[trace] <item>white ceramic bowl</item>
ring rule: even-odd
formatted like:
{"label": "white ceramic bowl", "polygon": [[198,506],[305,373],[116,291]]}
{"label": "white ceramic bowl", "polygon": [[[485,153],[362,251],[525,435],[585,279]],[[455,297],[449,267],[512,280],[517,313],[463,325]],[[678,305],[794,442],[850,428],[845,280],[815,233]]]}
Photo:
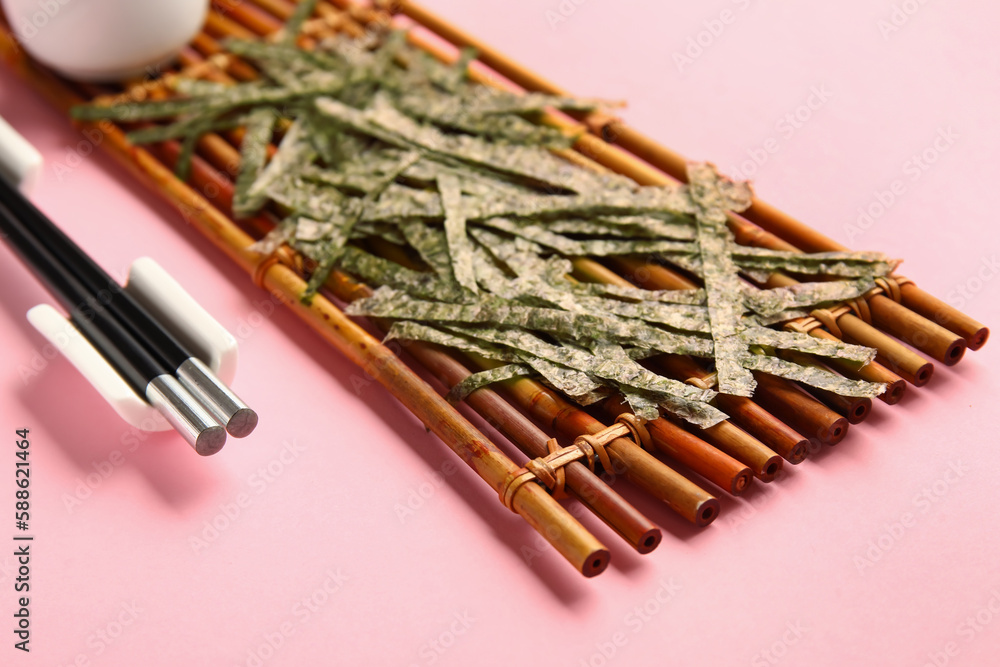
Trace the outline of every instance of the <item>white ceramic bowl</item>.
{"label": "white ceramic bowl", "polygon": [[71,78],[85,80],[111,80],[140,75],[147,69],[169,61],[197,32],[203,24],[210,0],[0,0],[7,19],[25,49],[37,60]]}

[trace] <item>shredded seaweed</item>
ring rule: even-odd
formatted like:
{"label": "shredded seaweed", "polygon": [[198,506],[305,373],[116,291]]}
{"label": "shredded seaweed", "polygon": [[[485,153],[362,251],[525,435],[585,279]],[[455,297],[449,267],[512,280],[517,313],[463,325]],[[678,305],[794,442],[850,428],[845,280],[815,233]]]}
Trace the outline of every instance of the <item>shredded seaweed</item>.
{"label": "shredded seaweed", "polygon": [[[654,419],[661,410],[706,428],[727,416],[709,403],[716,394],[660,375],[640,362],[665,352],[713,359],[720,392],[750,397],[755,387],[753,373],[768,373],[850,396],[877,396],[883,385],[849,380],[821,368],[791,363],[774,355],[780,349],[864,364],[874,357],[873,349],[765,327],[861,295],[899,264],[879,253],[796,253],[740,246],[727,227],[727,215],[750,206],[750,186],[721,177],[710,164],[689,164],[689,185],[642,186],[619,174],[592,172],[559,156],[579,135],[536,122],[547,110],[588,111],[612,105],[599,100],[506,92],[473,83],[467,72],[477,53],[464,49],[453,67],[439,62],[407,43],[404,32],[377,28],[354,40],[343,36],[320,40],[314,50],[299,49],[297,37],[317,3],[303,0],[274,41],[228,39],[224,46],[260,71],[261,80],[230,85],[175,77],[173,99],[75,107],[75,119],[164,123],[131,129],[128,138],[135,143],[181,141],[177,173],[186,178],[198,139],[206,133],[242,128],[241,162],[233,197],[234,216],[276,213],[282,221],[251,249],[267,254],[287,242],[311,260],[312,274],[302,299],[308,300],[337,269],[377,288],[369,297],[351,303],[348,313],[387,319],[391,326],[387,337],[434,342],[502,364],[471,376],[453,388],[448,398],[459,401],[480,387],[518,377],[535,377],[585,405],[619,392],[638,415]],[[572,278],[574,257],[640,256],[687,271],[705,285],[698,289],[662,290],[579,282]],[[757,289],[775,271],[791,272],[806,282],[792,287]],[[397,246],[396,262],[371,253],[388,242]],[[275,133],[282,139],[268,161],[268,145]]]}

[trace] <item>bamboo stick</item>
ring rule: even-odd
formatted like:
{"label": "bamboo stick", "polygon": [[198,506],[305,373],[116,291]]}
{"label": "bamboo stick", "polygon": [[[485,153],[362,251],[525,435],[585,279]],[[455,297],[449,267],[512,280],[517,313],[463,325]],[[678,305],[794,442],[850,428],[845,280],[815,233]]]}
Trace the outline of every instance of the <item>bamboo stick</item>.
{"label": "bamboo stick", "polygon": [[[702,437],[722,451],[749,466],[757,478],[764,482],[772,482],[783,468],[783,460],[779,455],[748,433],[739,428],[728,419],[713,426],[697,430]],[[691,431],[695,427],[687,427]]]}
{"label": "bamboo stick", "polygon": [[797,465],[807,458],[809,448],[808,440],[802,437],[799,433],[749,398],[720,394],[716,399],[717,406],[729,415],[733,421],[757,439],[764,443],[791,464]]}
{"label": "bamboo stick", "polygon": [[[808,441],[793,429],[755,403],[751,398],[720,394],[715,398],[714,403],[742,428],[772,449],[792,464],[797,464],[804,460],[808,451]],[[657,366],[669,371],[677,377],[707,379],[709,374],[691,358],[679,355],[664,355],[654,362]]]}
{"label": "bamboo stick", "polygon": [[[886,391],[878,397],[890,406],[899,402],[905,393],[906,381],[901,377],[887,368],[877,361],[873,361],[859,369],[845,360],[829,359],[827,363],[844,376],[853,379],[859,379],[871,382],[881,382],[887,385]],[[817,328],[810,332],[811,335],[828,340],[839,340],[826,330]]]}
{"label": "bamboo stick", "polygon": [[284,0],[251,0],[251,2],[278,19],[283,23],[290,18],[294,9],[295,2],[288,2]]}
{"label": "bamboo stick", "polygon": [[[800,385],[804,390],[847,419],[850,424],[859,424],[870,414],[872,407],[871,398],[842,396],[827,390],[806,385]],[[781,350],[778,356],[803,366],[807,366],[830,372],[833,370],[812,355],[792,350]]]}
{"label": "bamboo stick", "polygon": [[969,350],[976,351],[983,347],[989,338],[989,330],[986,326],[961,312],[952,306],[916,286],[912,283],[906,283],[901,286],[902,302],[906,307],[932,321],[965,338]]}
{"label": "bamboo stick", "polygon": [[283,22],[277,19],[262,9],[247,2],[226,3],[225,13],[231,16],[233,21],[259,36],[265,37],[283,28]]}
{"label": "bamboo stick", "polygon": [[[528,90],[565,96],[569,93],[415,2],[402,0],[398,3],[400,11],[447,41],[459,47],[470,46],[477,49],[479,60],[512,82]],[[628,126],[620,119],[605,113],[591,113],[581,118],[588,129],[609,144],[615,144],[636,157],[678,180],[686,180],[686,159]],[[965,339],[970,350],[979,350],[989,338],[988,328],[955,308],[911,284],[902,290],[902,305]],[[743,215],[757,225],[806,252],[846,250],[845,247],[757,198]],[[941,361],[947,364],[947,354]]]}
{"label": "bamboo stick", "polygon": [[608,258],[609,263],[622,273],[624,278],[640,287],[651,290],[662,289],[672,290],[693,289],[698,288],[698,284],[675,271],[667,268],[654,261],[648,262],[633,256],[620,256]]}
{"label": "bamboo stick", "polygon": [[865,420],[870,414],[872,409],[872,399],[865,397],[851,397],[839,395],[827,390],[814,387],[802,386],[803,389],[839,414],[847,419],[850,424],[858,424]]}
{"label": "bamboo stick", "polygon": [[417,3],[403,0],[395,3],[399,12],[404,14],[450,43],[460,47],[471,47],[476,49],[478,53],[477,58],[482,62],[524,89],[560,95],[567,94],[549,81],[519,65],[514,61],[470,34],[460,29]]}
{"label": "bamboo stick", "polygon": [[[718,515],[720,504],[714,496],[664,464],[630,440],[618,437],[606,446],[615,468],[614,473],[622,470],[629,481],[660,500],[689,521],[699,526],[709,525]],[[601,422],[535,381],[528,379],[514,379],[501,382],[501,392],[509,396],[539,422],[552,427],[559,433],[572,440],[583,434],[594,434],[606,428]],[[491,363],[481,359],[473,359],[482,368],[490,367]]]}
{"label": "bamboo stick", "polygon": [[[227,60],[231,61],[227,69],[234,78],[239,81],[251,81],[257,79],[259,75],[255,69],[243,60],[226,54],[225,50],[206,32],[201,32],[192,39],[191,46],[196,50],[208,57],[219,55],[226,55]],[[207,21],[211,21],[213,17],[218,16],[213,12],[209,12]]]}
{"label": "bamboo stick", "polygon": [[[670,421],[662,418],[646,422],[646,427],[654,443],[660,451],[673,460],[681,464],[732,495],[742,495],[752,483],[753,475],[749,467]],[[615,396],[602,403],[602,408],[613,417],[632,411],[622,397]]]}
{"label": "bamboo stick", "polygon": [[[249,20],[243,24],[260,37],[267,37],[282,29],[294,10],[298,0],[291,2],[284,0],[250,0],[251,6],[235,13],[237,21]],[[338,3],[321,2],[317,3],[315,11],[319,16],[325,29],[337,27],[353,37],[361,37],[365,32],[365,28],[356,21],[355,16],[362,16],[365,22],[389,20],[387,15],[379,10],[366,8],[354,2]],[[302,34],[297,38],[300,45],[308,46],[313,43],[311,39]],[[311,22],[307,21],[303,28],[303,33],[307,33]]]}
{"label": "bamboo stick", "polygon": [[917,387],[925,386],[933,376],[934,366],[914,353],[900,342],[866,324],[863,320],[847,313],[838,319],[837,323],[843,334],[844,341],[878,349],[876,360],[891,371]]}
{"label": "bamboo stick", "polygon": [[927,319],[888,297],[882,294],[868,299],[873,324],[887,333],[918,348],[949,367],[961,361],[968,345],[964,338]]}
{"label": "bamboo stick", "polygon": [[823,444],[834,445],[841,441],[846,435],[849,423],[846,418],[842,417],[786,380],[755,371],[754,376],[758,384],[754,395],[766,409],[785,414],[790,426],[800,433]]}
{"label": "bamboo stick", "polygon": [[[345,30],[354,36],[358,36],[365,31],[358,22],[359,18],[363,23],[376,22],[382,23],[391,20],[389,14],[381,10],[364,6],[359,3],[349,0],[342,2],[318,2],[315,11],[322,18],[327,20],[327,26]],[[250,0],[254,4],[273,16],[283,24],[290,18],[298,0]],[[336,19],[336,27],[330,20]],[[303,32],[308,29],[304,25]]]}

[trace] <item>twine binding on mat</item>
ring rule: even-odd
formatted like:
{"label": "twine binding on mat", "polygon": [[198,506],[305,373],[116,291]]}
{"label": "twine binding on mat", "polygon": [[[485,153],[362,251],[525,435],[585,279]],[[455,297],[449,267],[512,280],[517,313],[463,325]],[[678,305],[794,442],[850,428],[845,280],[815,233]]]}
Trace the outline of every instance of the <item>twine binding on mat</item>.
{"label": "twine binding on mat", "polygon": [[546,443],[550,454],[532,460],[508,475],[499,492],[500,501],[509,509],[515,511],[513,506],[515,495],[524,484],[534,481],[541,483],[557,498],[565,497],[565,466],[574,461],[585,459],[589,469],[594,472],[598,461],[606,471],[612,465],[605,445],[618,438],[630,436],[637,445],[649,449],[651,441],[643,419],[633,414],[626,413],[619,416],[614,424],[594,434],[581,435],[568,447],[559,447],[556,439],[551,439]]}
{"label": "twine binding on mat", "polygon": [[262,256],[260,261],[255,265],[251,275],[253,283],[261,289],[267,291],[265,280],[266,275],[270,268],[277,264],[283,264],[301,276],[306,275],[304,263],[302,255],[291,250],[288,246],[283,245],[270,253]]}
{"label": "twine binding on mat", "polygon": [[684,380],[684,382],[703,390],[711,390],[717,385],[717,374],[713,372],[701,377],[690,377]]}
{"label": "twine binding on mat", "polygon": [[809,316],[788,322],[783,326],[788,330],[803,333],[807,333],[824,325],[836,338],[843,338],[842,332],[836,321],[842,316],[851,312],[867,324],[872,325],[871,309],[867,301],[876,296],[883,295],[888,297],[897,303],[902,303],[901,286],[914,283],[909,278],[888,276],[875,279],[876,286],[860,297],[845,301],[842,305],[828,309],[816,309],[810,312]]}

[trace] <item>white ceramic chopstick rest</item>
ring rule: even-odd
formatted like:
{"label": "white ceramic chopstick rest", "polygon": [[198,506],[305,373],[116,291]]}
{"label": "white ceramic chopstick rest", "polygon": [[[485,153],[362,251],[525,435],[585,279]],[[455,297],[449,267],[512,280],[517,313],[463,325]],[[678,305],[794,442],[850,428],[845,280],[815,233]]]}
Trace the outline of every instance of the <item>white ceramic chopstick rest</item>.
{"label": "white ceramic chopstick rest", "polygon": [[[162,268],[151,258],[140,258],[131,265],[128,283],[124,289],[150,311],[167,330],[190,348],[223,382],[230,383],[234,379],[238,357],[238,344],[234,336],[221,325]],[[66,317],[47,303],[30,308],[27,314],[28,321],[57,349],[68,359],[124,421],[135,428],[146,431],[165,431],[173,428],[158,411],[135,393],[127,383]]]}

